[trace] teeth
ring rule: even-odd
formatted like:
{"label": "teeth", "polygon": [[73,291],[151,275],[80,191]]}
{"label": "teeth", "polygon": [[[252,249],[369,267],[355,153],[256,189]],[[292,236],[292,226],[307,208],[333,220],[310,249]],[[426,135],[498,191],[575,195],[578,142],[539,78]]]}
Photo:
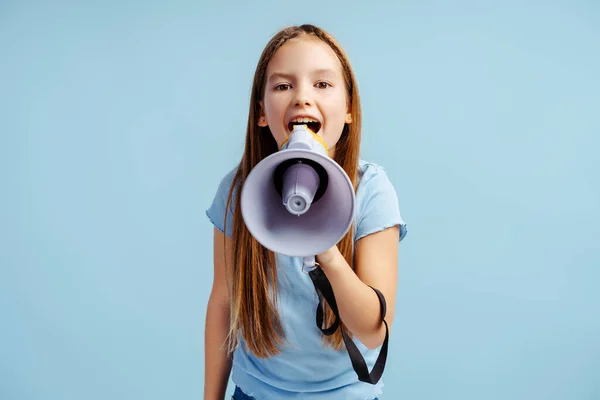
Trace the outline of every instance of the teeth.
{"label": "teeth", "polygon": [[292,122],[303,123],[314,122],[318,122],[316,119],[304,117],[300,117],[302,118],[296,118],[291,121]]}

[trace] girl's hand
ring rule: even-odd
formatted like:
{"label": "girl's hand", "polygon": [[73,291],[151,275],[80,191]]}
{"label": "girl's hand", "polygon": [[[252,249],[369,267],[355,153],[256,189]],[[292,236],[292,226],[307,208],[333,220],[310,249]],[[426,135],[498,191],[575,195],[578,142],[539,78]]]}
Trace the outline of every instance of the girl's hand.
{"label": "girl's hand", "polygon": [[337,246],[337,244],[324,252],[319,254],[316,256],[316,260],[322,267],[326,267],[327,265],[332,263],[338,256],[342,256]]}

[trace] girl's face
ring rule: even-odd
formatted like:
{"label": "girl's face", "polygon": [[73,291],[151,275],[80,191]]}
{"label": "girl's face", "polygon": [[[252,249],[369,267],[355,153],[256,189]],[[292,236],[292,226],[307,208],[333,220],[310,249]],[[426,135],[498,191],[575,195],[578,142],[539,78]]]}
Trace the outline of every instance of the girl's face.
{"label": "girl's face", "polygon": [[264,96],[261,102],[261,114],[257,125],[264,127],[268,126],[279,147],[287,139],[292,130],[294,122],[302,122],[324,139],[330,151],[329,155],[333,158],[335,146],[341,135],[345,123],[351,123],[350,107],[341,63],[332,49],[325,43],[318,39],[306,36],[301,38],[290,40],[277,50],[267,66]]}

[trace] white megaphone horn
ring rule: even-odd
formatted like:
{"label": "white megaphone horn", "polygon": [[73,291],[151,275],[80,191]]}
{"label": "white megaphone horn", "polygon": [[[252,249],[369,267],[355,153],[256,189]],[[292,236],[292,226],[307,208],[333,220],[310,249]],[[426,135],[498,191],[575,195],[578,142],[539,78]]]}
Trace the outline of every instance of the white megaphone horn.
{"label": "white megaphone horn", "polygon": [[266,248],[274,252],[292,257],[304,257],[303,271],[307,272],[315,268],[315,256],[336,245],[343,237],[351,226],[354,215],[355,197],[353,185],[346,173],[335,161],[328,156],[326,146],[322,139],[303,125],[296,125],[288,140],[279,151],[266,157],[251,170],[243,186],[241,193],[241,213],[247,228],[254,238]]}

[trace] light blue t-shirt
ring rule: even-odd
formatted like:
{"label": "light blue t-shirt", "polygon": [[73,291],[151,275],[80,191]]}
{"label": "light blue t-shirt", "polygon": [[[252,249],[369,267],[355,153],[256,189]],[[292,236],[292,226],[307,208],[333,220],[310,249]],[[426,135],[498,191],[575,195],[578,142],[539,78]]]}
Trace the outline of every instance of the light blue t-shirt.
{"label": "light blue t-shirt", "polygon": [[[243,337],[233,355],[232,380],[243,392],[260,400],[282,400],[291,399],[324,400],[338,399],[349,400],[373,400],[382,394],[383,378],[375,386],[358,380],[345,347],[339,352],[323,344],[323,337],[315,322],[315,316],[318,300],[313,284],[308,274],[302,272],[302,258],[276,255],[279,280],[278,297],[279,313],[287,339],[279,354],[266,359],[259,359],[245,349]],[[354,240],[396,225],[400,226],[400,241],[407,234],[406,226],[400,214],[397,195],[383,168],[379,165],[361,160],[359,164],[359,182],[357,190],[354,223]],[[226,230],[223,224],[227,197],[235,174],[235,168],[223,178],[212,203],[205,213],[217,229],[231,237],[233,215],[230,207]],[[370,350],[355,338],[355,342],[371,371],[380,349]]]}

